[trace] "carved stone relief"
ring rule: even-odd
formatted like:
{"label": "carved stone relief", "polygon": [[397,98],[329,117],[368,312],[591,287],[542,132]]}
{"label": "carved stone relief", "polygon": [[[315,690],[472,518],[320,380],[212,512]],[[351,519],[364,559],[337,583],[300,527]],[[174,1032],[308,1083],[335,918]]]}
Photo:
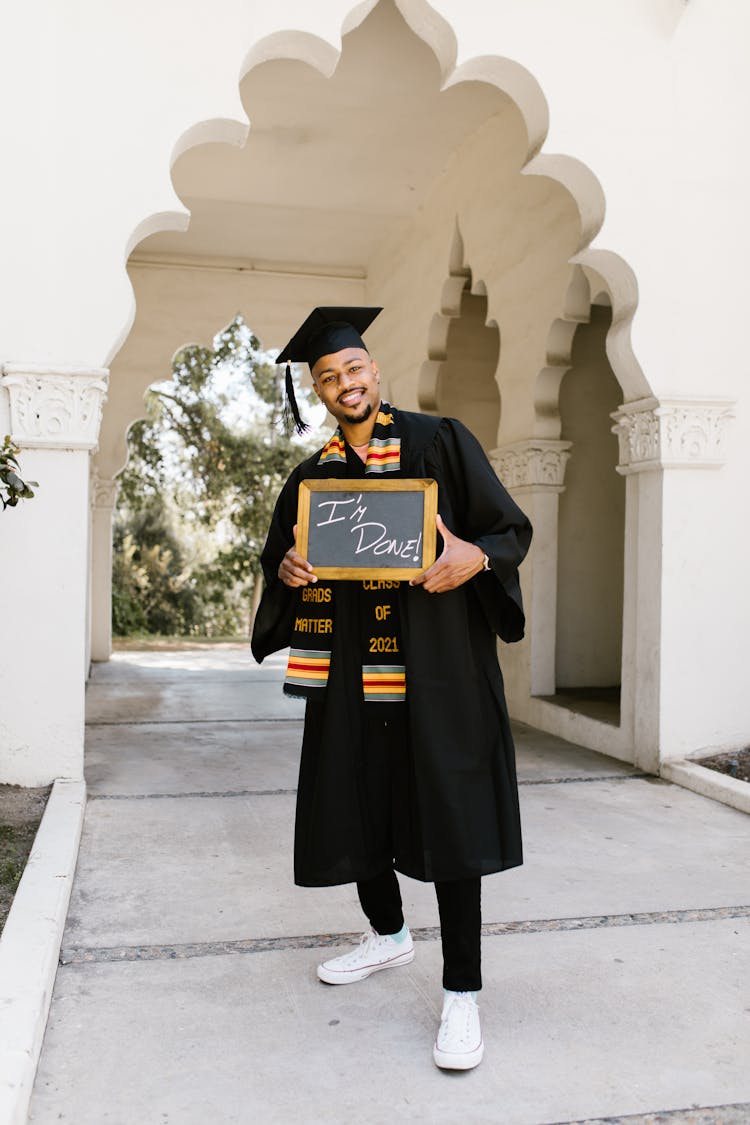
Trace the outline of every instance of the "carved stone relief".
{"label": "carved stone relief", "polygon": [[90,479],[90,492],[91,508],[98,509],[112,510],[116,504],[120,484],[119,480],[101,478],[97,470],[92,468]]}
{"label": "carved stone relief", "polygon": [[559,493],[564,490],[565,467],[570,456],[571,442],[540,439],[528,439],[495,449],[490,455],[490,459],[500,479],[506,488],[514,490],[542,489]]}
{"label": "carved stone relief", "polygon": [[730,400],[649,399],[626,404],[611,416],[616,424],[611,428],[619,440],[619,472],[626,474],[657,468],[716,468],[724,464],[727,428],[734,415]]}
{"label": "carved stone relief", "polygon": [[94,449],[97,445],[103,404],[106,398],[108,374],[107,369],[62,369],[52,370],[29,365],[5,364],[0,382],[9,393],[11,434],[25,448]]}

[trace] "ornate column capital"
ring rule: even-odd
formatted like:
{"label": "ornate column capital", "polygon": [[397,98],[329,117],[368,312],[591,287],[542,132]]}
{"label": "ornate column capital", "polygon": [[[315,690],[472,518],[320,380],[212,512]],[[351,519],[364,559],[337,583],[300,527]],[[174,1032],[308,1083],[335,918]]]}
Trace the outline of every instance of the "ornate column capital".
{"label": "ornate column capital", "polygon": [[0,385],[7,389],[10,401],[11,436],[24,448],[46,448],[91,450],[97,446],[103,404],[106,398],[109,371],[103,368],[81,368],[69,367],[52,369],[31,364],[9,363],[3,365]]}
{"label": "ornate column capital", "polygon": [[570,456],[571,442],[532,438],[507,444],[492,451],[488,457],[505,487],[517,493],[533,490],[560,493],[564,490],[564,479],[565,467]]}
{"label": "ornate column capital", "polygon": [[99,474],[98,469],[92,465],[90,476],[90,502],[93,510],[112,510],[116,505],[120,484],[119,480],[102,478]]}
{"label": "ornate column capital", "polygon": [[623,475],[660,468],[719,468],[725,461],[726,430],[733,416],[734,401],[727,399],[656,398],[651,397],[626,404],[611,416],[615,423],[611,430],[619,439],[619,472]]}

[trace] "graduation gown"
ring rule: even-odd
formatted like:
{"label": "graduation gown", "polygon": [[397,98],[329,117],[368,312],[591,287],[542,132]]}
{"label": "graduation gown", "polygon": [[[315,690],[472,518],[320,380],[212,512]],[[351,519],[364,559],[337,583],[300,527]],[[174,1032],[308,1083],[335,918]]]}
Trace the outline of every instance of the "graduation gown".
{"label": "graduation gown", "polygon": [[[403,822],[394,826],[392,859],[395,869],[420,880],[441,881],[482,875],[519,865],[523,859],[514,751],[497,652],[496,635],[509,642],[523,637],[524,619],[517,569],[532,540],[529,521],[506,492],[476,439],[461,422],[391,409],[401,440],[401,469],[388,477],[433,478],[438,482],[438,509],[447,527],[457,536],[480,545],[492,567],[452,591],[431,594],[404,581],[397,590],[406,681],[404,764],[398,775],[404,791],[394,806]],[[374,851],[365,754],[365,712],[384,705],[363,702],[358,582],[338,581],[335,590],[331,667],[323,704],[308,702],[300,766],[295,833],[295,883],[306,886],[333,885],[371,878],[383,870],[384,856]],[[365,476],[365,466],[348,445],[346,465],[318,465],[320,450],[293,470],[278,499],[262,558],[266,586],[255,620],[251,647],[257,662],[290,644],[296,593],[279,580],[277,573],[283,555],[293,543],[299,481],[312,478]]]}

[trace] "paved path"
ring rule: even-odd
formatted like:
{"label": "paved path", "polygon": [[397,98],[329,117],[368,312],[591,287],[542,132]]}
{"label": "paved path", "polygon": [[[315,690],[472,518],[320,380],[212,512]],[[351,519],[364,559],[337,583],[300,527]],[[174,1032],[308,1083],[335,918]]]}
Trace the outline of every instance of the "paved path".
{"label": "paved path", "polygon": [[282,659],[257,668],[244,648],[226,648],[176,653],[125,653],[96,668],[90,686],[86,769],[89,793],[83,841],[30,1119],[37,1125],[219,1125],[402,1122],[532,1125],[588,1120],[687,1123],[750,1123],[750,817],[524,726],[516,727],[526,850],[525,867],[484,880],[484,988],[480,1002],[487,1048],[483,1065],[469,1074],[444,1074],[432,1064],[431,1049],[441,997],[437,914],[432,887],[402,879],[407,918],[419,941],[413,965],[343,989],[321,985],[314,974],[321,950],[364,927],[353,888],[302,889],[292,886],[291,849],[301,707],[281,695]]}

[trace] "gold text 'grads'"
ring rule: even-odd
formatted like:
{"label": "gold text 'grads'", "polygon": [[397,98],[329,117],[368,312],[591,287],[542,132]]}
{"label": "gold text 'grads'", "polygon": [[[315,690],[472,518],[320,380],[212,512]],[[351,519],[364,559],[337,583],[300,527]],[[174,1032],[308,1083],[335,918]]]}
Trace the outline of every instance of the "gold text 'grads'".
{"label": "gold text 'grads'", "polygon": [[309,427],[301,418],[294,391],[290,363],[307,362],[311,370],[319,358],[352,347],[368,350],[361,336],[383,309],[378,307],[317,307],[308,317],[277,357],[277,364],[286,363],[286,373],[285,384],[288,409],[291,413],[295,429],[298,434],[304,433]]}

